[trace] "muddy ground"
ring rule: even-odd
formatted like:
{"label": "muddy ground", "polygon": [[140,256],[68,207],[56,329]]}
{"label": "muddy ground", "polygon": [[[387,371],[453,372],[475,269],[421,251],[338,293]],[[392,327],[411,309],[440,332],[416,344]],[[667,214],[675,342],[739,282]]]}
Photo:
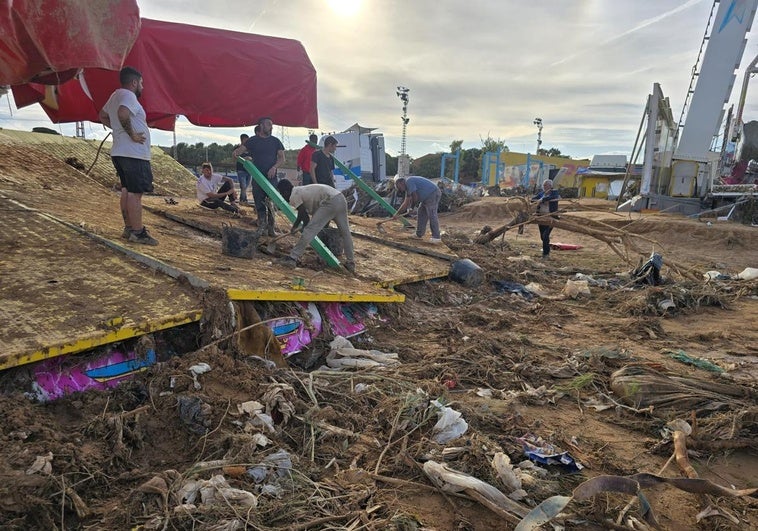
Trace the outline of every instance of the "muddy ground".
{"label": "muddy ground", "polygon": [[[515,513],[477,501],[477,495],[445,492],[424,473],[424,463],[439,462],[511,494],[490,463],[502,451],[515,464],[526,460],[520,439],[533,435],[566,451],[585,468],[577,472],[563,466],[523,464],[519,472],[524,492],[517,503],[527,511],[550,496],[568,496],[585,480],[604,475],[627,476],[643,472],[669,477],[699,476],[729,489],[758,488],[757,424],[758,286],[755,281],[724,280],[708,282],[686,278],[663,265],[663,286],[638,286],[622,275],[633,268],[604,244],[589,237],[557,229],[552,241],[583,245],[579,251],[553,251],[551,261],[541,261],[537,227],[529,224],[522,235],[512,231],[485,246],[471,242],[482,225],[498,226],[509,219],[504,197],[469,204],[442,218],[445,242],[462,257],[475,261],[485,271],[485,282],[473,288],[442,279],[397,287],[408,297],[404,304],[380,306],[381,320],[371,322],[367,333],[354,339],[355,347],[399,354],[399,366],[336,372],[299,368],[267,368],[224,343],[169,359],[113,391],[75,395],[47,404],[32,403],[12,385],[23,380],[22,370],[0,374],[4,394],[0,399],[0,527],[6,529],[375,529],[501,530],[515,528]],[[698,275],[713,269],[730,275],[758,265],[758,230],[730,223],[701,223],[676,217],[651,216],[638,220],[609,213],[605,202],[572,205],[574,220],[597,220],[644,236],[644,245]],[[643,490],[661,529],[758,529],[755,496],[697,495],[662,484]],[[569,503],[555,523],[567,529],[643,529],[645,519],[629,494],[605,493]],[[469,427],[463,435],[443,445],[434,441],[437,416],[429,400],[438,399],[462,415]],[[641,381],[619,393],[618,371],[635,367],[668,381],[675,390]],[[672,461],[674,420],[686,421],[693,430],[686,440],[691,471],[683,461]],[[617,287],[590,286],[590,294],[573,299],[560,294],[578,272]],[[494,280],[540,285],[546,296],[529,298],[495,290]],[[269,426],[237,407],[253,399],[266,406],[273,423]],[[188,368],[203,361],[211,366],[196,389]],[[310,360],[329,352],[327,341],[317,339]],[[691,366],[671,357],[681,351],[697,364]],[[696,516],[709,505],[721,513],[703,518]],[[185,330],[190,344],[196,330]]]}

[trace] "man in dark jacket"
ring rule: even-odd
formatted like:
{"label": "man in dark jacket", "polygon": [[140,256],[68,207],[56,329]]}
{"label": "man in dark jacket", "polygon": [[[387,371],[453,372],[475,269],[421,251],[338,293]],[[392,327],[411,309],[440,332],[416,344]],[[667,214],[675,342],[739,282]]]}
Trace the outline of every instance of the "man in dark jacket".
{"label": "man in dark jacket", "polygon": [[[558,202],[560,198],[558,191],[554,190],[552,180],[548,179],[543,183],[541,192],[532,197],[532,202],[539,202],[537,210],[537,215],[545,219],[547,215],[552,214],[558,210]],[[551,225],[542,223],[538,221],[538,225],[542,244],[542,259],[548,259],[550,252],[550,235],[553,228]]]}

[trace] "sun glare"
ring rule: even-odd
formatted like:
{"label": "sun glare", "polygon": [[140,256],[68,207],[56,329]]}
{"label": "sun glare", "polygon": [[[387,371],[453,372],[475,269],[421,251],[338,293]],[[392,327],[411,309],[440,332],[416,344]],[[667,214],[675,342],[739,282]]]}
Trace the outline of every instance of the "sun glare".
{"label": "sun glare", "polygon": [[362,0],[327,0],[327,3],[332,10],[337,14],[346,17],[355,15],[360,9]]}

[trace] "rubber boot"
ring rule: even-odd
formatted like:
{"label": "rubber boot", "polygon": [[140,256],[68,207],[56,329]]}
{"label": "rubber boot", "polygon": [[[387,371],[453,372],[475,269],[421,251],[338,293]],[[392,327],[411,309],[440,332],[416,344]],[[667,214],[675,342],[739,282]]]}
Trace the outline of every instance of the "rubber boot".
{"label": "rubber boot", "polygon": [[263,213],[259,212],[257,218],[257,228],[256,232],[258,235],[262,235],[266,233],[268,225],[267,221],[267,217],[265,212]]}
{"label": "rubber boot", "polygon": [[275,223],[274,214],[270,207],[267,211],[267,233],[269,237],[276,237],[275,228]]}

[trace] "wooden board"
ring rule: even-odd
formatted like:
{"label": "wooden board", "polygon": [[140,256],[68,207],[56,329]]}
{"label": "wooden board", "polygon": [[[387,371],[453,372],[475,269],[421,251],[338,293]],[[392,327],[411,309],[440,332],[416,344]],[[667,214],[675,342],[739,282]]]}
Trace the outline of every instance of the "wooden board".
{"label": "wooden board", "polygon": [[35,212],[15,207],[9,201],[0,212],[0,221],[5,229],[0,235],[0,269],[4,273],[0,285],[0,369],[88,349],[198,320],[202,313],[198,294],[191,288],[115,252],[78,233]]}

